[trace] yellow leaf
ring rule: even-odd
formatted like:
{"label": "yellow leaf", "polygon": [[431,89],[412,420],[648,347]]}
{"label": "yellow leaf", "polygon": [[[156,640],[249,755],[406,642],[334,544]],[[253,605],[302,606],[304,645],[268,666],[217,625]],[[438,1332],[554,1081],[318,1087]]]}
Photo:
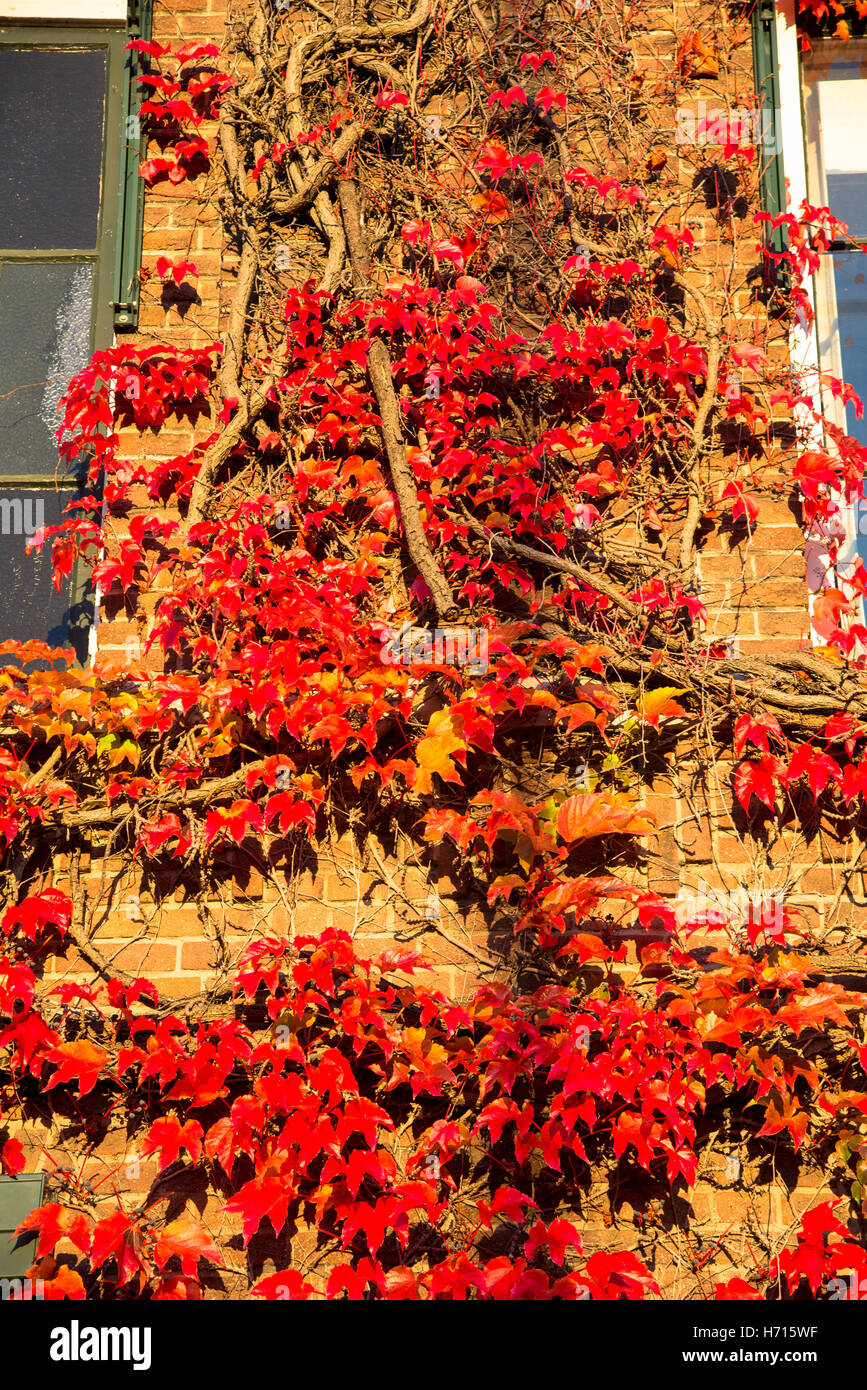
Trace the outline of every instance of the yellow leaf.
{"label": "yellow leaf", "polygon": [[657,726],[660,717],[669,717],[683,715],[687,712],[674,701],[673,697],[685,693],[684,688],[672,687],[661,687],[645,694],[640,701],[638,708],[638,716],[653,726]]}
{"label": "yellow leaf", "polygon": [[140,758],[140,749],[137,743],[131,740],[125,740],[108,752],[108,761],[110,766],[115,766],[123,762],[127,762],[137,769]]}
{"label": "yellow leaf", "polygon": [[432,790],[432,774],[437,772],[445,781],[459,782],[460,778],[450,757],[452,753],[466,750],[467,744],[453,733],[448,732],[443,734],[425,738],[420,741],[417,748],[417,761],[419,768],[419,775],[416,781],[416,790],[423,793]]}

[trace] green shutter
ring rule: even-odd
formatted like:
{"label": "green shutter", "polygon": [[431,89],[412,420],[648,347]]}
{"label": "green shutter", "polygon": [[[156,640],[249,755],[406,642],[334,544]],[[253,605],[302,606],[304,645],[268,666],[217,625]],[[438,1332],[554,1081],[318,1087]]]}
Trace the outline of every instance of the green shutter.
{"label": "green shutter", "polygon": [[[140,289],[139,273],[141,257],[145,184],[139,174],[139,166],[144,153],[144,137],[138,125],[138,115],[142,99],[142,91],[136,79],[145,73],[148,67],[146,56],[131,49],[124,53],[125,67],[121,128],[121,154],[117,220],[119,229],[115,265],[114,327],[116,331],[133,331],[138,325]],[[152,31],[152,0],[130,0],[127,39],[150,39]]]}

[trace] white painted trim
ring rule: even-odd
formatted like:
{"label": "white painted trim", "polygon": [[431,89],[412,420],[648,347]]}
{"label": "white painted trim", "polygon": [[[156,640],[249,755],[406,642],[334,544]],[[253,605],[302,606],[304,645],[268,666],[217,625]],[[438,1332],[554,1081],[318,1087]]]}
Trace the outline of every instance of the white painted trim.
{"label": "white painted trim", "polygon": [[[776,14],[780,107],[778,137],[782,154],[788,194],[787,211],[796,212],[808,197],[807,164],[795,0],[778,0]],[[801,318],[794,326],[790,335],[791,362],[801,378],[801,390],[812,397],[815,411],[843,425],[838,402],[821,387],[821,368],[840,377],[840,367],[827,360],[822,363],[819,345],[819,331],[836,334],[836,312],[832,266],[824,259],[821,269],[805,286],[815,318],[809,331]],[[837,585],[828,550],[829,537],[827,530],[817,528],[804,538],[811,611],[814,597],[822,587]],[[857,505],[838,498],[843,524],[835,529],[839,539],[838,562],[842,567],[857,560]],[[804,406],[796,410],[796,422],[806,434],[805,448],[828,448],[823,427]],[[814,631],[812,640],[820,645],[825,640]]]}
{"label": "white painted trim", "polygon": [[0,0],[0,21],[26,22],[30,20],[41,21],[99,22],[110,24],[125,24],[127,19],[127,0]]}
{"label": "white painted trim", "polygon": [[[807,179],[797,34],[795,24],[795,0],[779,0],[776,13],[780,107],[778,137],[782,151],[788,198],[787,211],[796,211],[807,197]],[[812,375],[818,385],[819,362],[815,323],[811,331],[800,319],[792,331],[792,361],[796,368]],[[814,312],[816,307],[813,280],[806,287]]]}

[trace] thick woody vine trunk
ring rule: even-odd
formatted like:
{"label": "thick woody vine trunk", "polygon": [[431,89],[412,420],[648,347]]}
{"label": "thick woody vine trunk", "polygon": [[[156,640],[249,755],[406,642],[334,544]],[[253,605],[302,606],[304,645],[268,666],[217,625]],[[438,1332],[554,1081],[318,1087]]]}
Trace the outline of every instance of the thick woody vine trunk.
{"label": "thick woody vine trunk", "polygon": [[[369,376],[379,407],[383,441],[409,552],[415,566],[429,588],[438,616],[447,620],[454,618],[457,612],[451,590],[429,546],[419,512],[419,504],[412,471],[408,463],[397,398],[393,386],[390,355],[381,339],[373,336],[367,355]],[[368,259],[356,182],[343,179],[338,183],[338,197],[346,235],[355,289],[370,290],[367,273]]]}

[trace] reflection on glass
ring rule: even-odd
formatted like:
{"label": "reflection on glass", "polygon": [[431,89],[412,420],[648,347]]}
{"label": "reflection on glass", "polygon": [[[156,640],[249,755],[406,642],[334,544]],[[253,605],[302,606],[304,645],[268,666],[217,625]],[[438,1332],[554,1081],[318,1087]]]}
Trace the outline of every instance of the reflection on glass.
{"label": "reflection on glass", "polygon": [[61,263],[6,262],[0,266],[0,476],[34,474],[54,478],[58,460],[56,432],[60,424],[57,406],[72,377],[89,359],[94,268],[89,264]]}

